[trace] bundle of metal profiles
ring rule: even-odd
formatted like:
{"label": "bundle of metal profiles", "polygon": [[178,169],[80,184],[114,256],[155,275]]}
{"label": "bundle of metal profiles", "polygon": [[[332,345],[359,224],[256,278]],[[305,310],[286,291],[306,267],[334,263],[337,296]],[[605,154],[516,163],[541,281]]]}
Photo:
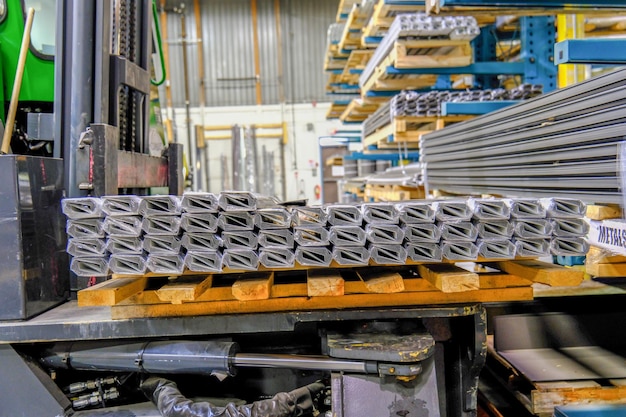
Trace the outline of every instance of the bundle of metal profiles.
{"label": "bundle of metal profiles", "polygon": [[479,257],[493,259],[511,259],[517,256],[536,257],[551,255],[581,255],[586,253],[587,245],[584,238],[589,228],[582,218],[585,205],[579,200],[558,198],[546,199],[469,199],[436,201],[426,200],[396,203],[336,204],[324,206],[282,206],[277,201],[246,192],[224,192],[218,196],[207,193],[189,193],[182,196],[125,196],[64,199],[61,205],[67,218],[68,252],[72,257],[71,270],[79,276],[136,275],[148,272],[175,275],[185,272],[257,271],[260,266],[273,269],[290,268],[296,266],[329,267],[333,261],[343,266],[386,265],[404,265],[407,261],[428,262],[475,260]]}
{"label": "bundle of metal profiles", "polygon": [[542,85],[524,84],[508,90],[502,88],[481,90],[463,90],[437,91],[421,93],[413,91],[405,91],[396,95],[365,120],[362,133],[366,136],[374,132],[378,129],[391,123],[394,117],[403,116],[410,116],[425,117],[438,116],[442,115],[442,103],[449,102],[460,102],[512,100],[523,100],[535,97],[542,93]]}
{"label": "bundle of metal profiles", "polygon": [[[401,14],[396,16],[387,33],[375,51],[359,78],[359,85],[362,87],[372,75],[375,69],[384,59],[392,49],[396,41],[403,38],[418,39],[438,39],[471,40],[480,34],[480,29],[474,17],[468,16],[431,16],[424,13],[413,13],[411,14]],[[417,51],[419,55],[427,55],[432,52],[427,48],[422,48],[425,50]]]}
{"label": "bundle of metal profiles", "polygon": [[626,132],[626,70],[619,70],[480,117],[423,136],[420,142],[420,155],[424,168],[424,178],[428,188],[468,194],[481,193],[514,196],[565,196],[582,199],[587,202],[620,203],[622,199],[619,183],[618,147]]}

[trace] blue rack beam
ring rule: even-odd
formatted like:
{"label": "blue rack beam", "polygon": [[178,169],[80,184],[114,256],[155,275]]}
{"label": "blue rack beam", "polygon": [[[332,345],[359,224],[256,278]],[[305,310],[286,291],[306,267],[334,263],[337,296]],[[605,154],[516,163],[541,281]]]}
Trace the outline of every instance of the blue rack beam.
{"label": "blue rack beam", "polygon": [[504,100],[500,101],[470,102],[442,102],[442,116],[453,115],[482,115],[519,103],[519,100]]}
{"label": "blue rack beam", "polygon": [[477,62],[464,67],[421,68],[407,69],[399,69],[389,65],[386,69],[386,73],[391,75],[404,74],[446,74],[448,75],[463,74],[500,75],[500,74],[519,75],[524,74],[525,66],[523,62]]}
{"label": "blue rack beam", "polygon": [[555,45],[554,58],[556,64],[611,64],[622,65],[626,64],[626,39],[573,39],[560,42]]}

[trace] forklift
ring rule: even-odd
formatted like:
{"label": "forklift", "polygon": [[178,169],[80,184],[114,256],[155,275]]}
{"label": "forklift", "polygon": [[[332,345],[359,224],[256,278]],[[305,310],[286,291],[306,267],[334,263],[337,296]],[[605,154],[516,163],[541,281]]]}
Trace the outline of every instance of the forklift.
{"label": "forklift", "polygon": [[0,53],[3,76],[0,91],[7,110],[28,8],[35,8],[35,19],[14,126],[5,126],[11,130],[11,154],[0,155],[0,170],[6,178],[0,184],[0,243],[2,247],[0,273],[0,416],[182,416],[239,415],[262,416],[286,415],[449,417],[476,417],[478,376],[486,357],[486,314],[481,304],[422,307],[356,309],[113,320],[107,307],[78,307],[72,295],[94,282],[70,274],[61,201],[65,197],[147,194],[157,187],[175,196],[183,193],[182,144],[151,146],[150,107],[151,61],[156,10],[154,0],[0,0]]}

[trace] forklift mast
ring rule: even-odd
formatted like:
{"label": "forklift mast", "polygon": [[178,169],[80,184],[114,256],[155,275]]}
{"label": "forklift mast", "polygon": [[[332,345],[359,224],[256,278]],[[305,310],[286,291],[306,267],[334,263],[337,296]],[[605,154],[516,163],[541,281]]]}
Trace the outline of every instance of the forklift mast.
{"label": "forklift mast", "polygon": [[168,193],[177,195],[182,193],[182,145],[170,144],[165,150],[165,155],[149,156],[150,64],[152,48],[152,0],[58,0],[57,9],[57,57],[55,79],[56,88],[55,93],[55,136],[61,138],[65,176],[64,183],[67,196],[74,197],[88,195],[145,194],[150,187],[168,187]]}

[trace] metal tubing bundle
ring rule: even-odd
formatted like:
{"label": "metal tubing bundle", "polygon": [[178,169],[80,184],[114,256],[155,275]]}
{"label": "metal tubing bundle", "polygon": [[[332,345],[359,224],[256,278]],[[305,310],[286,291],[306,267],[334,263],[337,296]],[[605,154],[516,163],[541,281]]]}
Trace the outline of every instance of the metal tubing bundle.
{"label": "metal tubing bundle", "polygon": [[[127,198],[122,205],[107,198],[77,198],[63,200],[63,210],[67,217],[68,252],[72,257],[71,269],[79,276],[104,276],[110,274],[135,275],[147,272],[175,275],[185,272],[257,271],[261,265],[267,268],[291,268],[295,266],[328,267],[333,262],[347,266],[363,266],[373,262],[380,265],[400,265],[408,262],[439,262],[443,260],[511,259],[517,256],[536,257],[551,255],[581,255],[587,252],[587,244],[583,239],[589,228],[583,220],[585,206],[580,200],[561,198],[419,200],[396,203],[370,203],[359,205],[334,204],[321,207],[294,206],[251,209],[261,201],[251,194],[221,206],[217,202],[226,200],[222,196],[196,195],[192,198],[164,196]],[[239,210],[244,205],[249,211]]]}
{"label": "metal tubing bundle", "polygon": [[396,95],[366,119],[363,125],[363,133],[365,137],[378,129],[392,122],[394,117],[405,116],[427,117],[440,116],[442,112],[442,103],[449,102],[477,102],[511,100],[526,100],[542,94],[542,86],[533,84],[523,84],[512,89],[508,90],[502,88],[481,90],[464,90],[436,91],[420,93],[413,91],[404,91]]}
{"label": "metal tubing bundle", "polygon": [[426,182],[429,188],[468,194],[486,193],[522,197],[573,197],[587,202],[604,203],[620,203],[622,199],[619,181],[618,146],[623,140],[626,129],[626,70],[619,70],[486,115],[423,136],[420,142],[420,154]]}
{"label": "metal tubing bundle", "polygon": [[[393,47],[395,42],[402,39],[445,39],[466,40],[470,41],[480,34],[480,29],[474,17],[468,16],[431,16],[424,13],[414,13],[412,14],[401,14],[396,16],[388,31],[370,59],[359,79],[359,85],[362,87],[372,75],[375,69],[385,58]],[[427,56],[432,48],[424,48],[424,51],[417,51]]]}

